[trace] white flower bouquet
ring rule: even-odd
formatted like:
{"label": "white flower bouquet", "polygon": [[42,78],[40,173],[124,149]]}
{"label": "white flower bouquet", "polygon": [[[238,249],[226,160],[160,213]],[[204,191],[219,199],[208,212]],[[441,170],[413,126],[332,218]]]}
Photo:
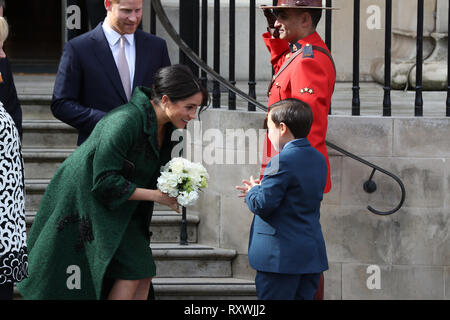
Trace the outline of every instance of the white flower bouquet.
{"label": "white flower bouquet", "polygon": [[160,191],[167,194],[172,197],[176,197],[179,204],[185,207],[192,206],[197,200],[199,196],[199,191],[200,191],[208,186],[209,175],[206,169],[199,163],[193,163],[186,159],[182,158],[174,158],[165,166],[161,167],[161,175],[157,181],[157,186]]}

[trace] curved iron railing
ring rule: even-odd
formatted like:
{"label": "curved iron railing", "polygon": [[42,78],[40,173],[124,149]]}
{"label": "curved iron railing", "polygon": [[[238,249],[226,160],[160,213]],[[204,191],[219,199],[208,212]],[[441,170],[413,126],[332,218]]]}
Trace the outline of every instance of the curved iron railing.
{"label": "curved iron railing", "polygon": [[369,205],[367,209],[373,213],[379,215],[390,215],[398,211],[402,206],[405,200],[406,196],[406,191],[403,182],[395,175],[351,153],[341,148],[330,142],[326,141],[327,146],[343,154],[374,169],[371,174],[369,179],[363,185],[364,192],[371,193],[375,192],[377,188],[376,183],[372,180],[375,173],[379,171],[387,175],[396,181],[399,185],[401,189],[401,200],[397,206],[393,209],[385,212],[381,211],[375,209]]}
{"label": "curved iron railing", "polygon": [[[267,108],[256,100],[237,88],[216,72],[205,63],[181,38],[172,25],[165,12],[160,0],[152,0],[152,7],[166,31],[172,39],[179,47],[196,65],[229,90],[261,110],[267,112]],[[387,175],[396,181],[400,186],[402,195],[400,203],[393,209],[389,211],[380,211],[375,209],[369,205],[366,209],[375,214],[384,216],[393,214],[401,208],[406,198],[406,193],[404,185],[400,178],[393,174],[345,150],[330,142],[326,141],[327,146],[345,155],[370,167],[374,169],[373,170],[368,181],[366,181],[363,185],[364,192],[371,193],[375,192],[377,188],[375,183],[372,179],[376,171],[379,171]],[[187,244],[186,219],[186,211],[183,207],[182,230],[181,243]]]}

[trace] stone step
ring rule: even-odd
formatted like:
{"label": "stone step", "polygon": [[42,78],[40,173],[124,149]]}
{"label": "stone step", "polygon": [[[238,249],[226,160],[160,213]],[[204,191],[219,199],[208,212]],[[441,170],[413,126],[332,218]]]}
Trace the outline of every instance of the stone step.
{"label": "stone step", "polygon": [[172,278],[156,277],[152,280],[155,292],[155,298],[158,300],[255,300],[257,299],[254,281],[234,278]]}
{"label": "stone step", "polygon": [[199,278],[207,277],[224,278],[232,276],[231,260],[238,254],[235,250],[216,248],[198,244],[192,244],[187,246],[176,244],[161,244],[151,243],[152,252],[157,268],[157,272],[158,276],[168,278],[177,278],[181,277],[192,278],[192,277]]}
{"label": "stone step", "polygon": [[78,134],[76,129],[58,120],[23,120],[22,126],[23,128],[23,148],[31,148],[35,149],[40,148],[49,149],[53,148],[62,149],[75,149],[77,146],[77,140]]}
{"label": "stone step", "polygon": [[[235,250],[216,248],[203,245],[195,244],[184,246],[177,244],[165,244],[151,244],[152,252],[157,268],[157,272],[158,276],[154,280],[155,291],[158,299],[187,299],[195,297],[198,299],[232,299],[237,297],[242,298],[254,299],[255,291],[254,282],[247,280],[232,279],[231,261],[237,254]],[[21,299],[20,295],[16,289],[15,299]]]}
{"label": "stone step", "polygon": [[[234,278],[216,278],[212,277],[204,278],[172,278],[156,277],[152,280],[154,288],[156,300],[257,300],[255,283],[253,281]],[[14,300],[24,300],[15,286],[14,289]]]}
{"label": "stone step", "polygon": [[29,211],[37,211],[40,205],[41,199],[44,194],[50,180],[48,179],[26,179],[25,182],[25,209]]}
{"label": "stone step", "polygon": [[23,120],[57,120],[53,115],[50,107],[51,103],[51,95],[45,94],[22,95],[24,94],[18,96],[22,108]]}
{"label": "stone step", "polygon": [[21,104],[23,116],[23,120],[57,120],[53,115],[52,113],[49,105],[39,104]]}
{"label": "stone step", "polygon": [[[174,211],[154,211],[150,228],[151,233],[152,231],[152,243],[180,243],[180,235],[182,216]],[[199,216],[186,214],[187,222],[187,231],[188,243],[197,243],[198,239],[197,227],[200,221]]]}
{"label": "stone step", "polygon": [[[39,207],[41,200],[50,181],[50,179],[25,179],[25,190],[26,194],[25,199],[25,206],[26,210],[31,211],[37,211]],[[156,203],[155,202],[154,211],[173,211],[169,207]]]}
{"label": "stone step", "polygon": [[21,151],[23,156],[25,165],[25,179],[51,179],[58,168],[72,153],[75,149],[42,149],[44,148],[36,149],[25,148]]}
{"label": "stone step", "polygon": [[[169,244],[178,244],[180,240],[181,215],[173,211],[154,211],[150,228],[153,235],[151,241],[156,244],[162,243]],[[199,217],[197,216],[187,214],[187,223],[188,243],[196,243],[198,239],[197,231],[197,227],[199,223]],[[26,218],[27,232],[30,229],[36,215],[36,211],[26,211]]]}

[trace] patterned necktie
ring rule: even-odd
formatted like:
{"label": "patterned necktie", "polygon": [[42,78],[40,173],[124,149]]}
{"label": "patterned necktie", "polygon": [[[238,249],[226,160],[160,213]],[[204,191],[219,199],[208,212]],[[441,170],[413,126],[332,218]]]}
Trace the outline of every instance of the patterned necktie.
{"label": "patterned necktie", "polygon": [[130,73],[128,63],[126,58],[125,49],[125,42],[126,40],[124,36],[121,36],[120,41],[120,46],[118,58],[118,69],[121,79],[127,98],[128,102],[130,100],[131,94]]}

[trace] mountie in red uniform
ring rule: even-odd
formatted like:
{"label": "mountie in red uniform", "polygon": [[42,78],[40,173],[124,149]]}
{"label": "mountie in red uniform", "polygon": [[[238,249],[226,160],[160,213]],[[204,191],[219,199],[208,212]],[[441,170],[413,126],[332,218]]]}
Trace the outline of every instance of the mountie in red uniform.
{"label": "mountie in red uniform", "polygon": [[[319,35],[315,32],[294,44],[290,44],[286,41],[278,38],[272,38],[271,33],[267,32],[262,35],[266,45],[271,55],[271,61],[275,74],[269,90],[269,112],[271,105],[287,98],[296,98],[309,104],[313,112],[314,118],[310,133],[307,138],[313,147],[323,154],[327,161],[328,171],[327,183],[324,192],[328,193],[331,189],[330,168],[328,154],[325,142],[328,122],[328,117],[332,95],[334,90],[336,74],[334,63],[327,47]],[[261,178],[270,159],[279,153],[272,146],[266,134],[263,156]]]}

